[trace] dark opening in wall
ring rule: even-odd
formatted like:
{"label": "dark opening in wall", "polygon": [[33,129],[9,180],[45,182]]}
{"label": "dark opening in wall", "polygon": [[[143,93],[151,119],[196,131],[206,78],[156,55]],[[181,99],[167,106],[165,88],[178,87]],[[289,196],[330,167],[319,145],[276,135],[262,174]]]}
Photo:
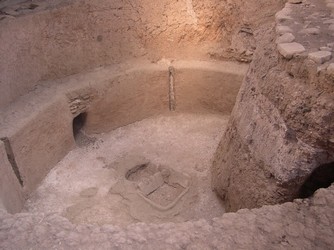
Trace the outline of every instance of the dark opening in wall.
{"label": "dark opening in wall", "polygon": [[73,119],[73,134],[76,141],[77,141],[83,127],[84,127],[86,120],[87,114],[85,113],[81,113]]}
{"label": "dark opening in wall", "polygon": [[73,119],[73,135],[76,143],[79,147],[83,147],[95,142],[97,138],[87,135],[83,129],[84,128],[86,123],[87,113],[81,113]]}
{"label": "dark opening in wall", "polygon": [[315,169],[305,182],[301,188],[299,192],[299,198],[307,198],[314,194],[315,191],[320,188],[326,188],[330,186],[334,181],[334,162],[330,162],[332,163],[324,164]]}

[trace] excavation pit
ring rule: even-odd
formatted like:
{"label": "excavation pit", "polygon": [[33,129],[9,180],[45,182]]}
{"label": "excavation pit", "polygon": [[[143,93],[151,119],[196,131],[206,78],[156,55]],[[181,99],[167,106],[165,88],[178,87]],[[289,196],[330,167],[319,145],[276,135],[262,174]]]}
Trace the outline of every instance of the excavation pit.
{"label": "excavation pit", "polygon": [[[333,62],[332,25],[334,9],[330,1],[285,1],[205,1],[193,0],[171,1],[128,1],[0,0],[0,28],[2,58],[0,80],[0,249],[31,249],[139,249],[332,249],[334,245],[333,234],[333,142]],[[247,66],[224,61],[252,62],[237,96]],[[304,51],[300,54],[292,48],[298,46]],[[224,199],[224,204],[215,196],[215,192]]]}
{"label": "excavation pit", "polygon": [[[76,77],[68,77],[62,86],[49,86],[39,93],[48,98],[41,98],[38,112],[26,110],[34,105],[27,105],[29,98],[18,104],[26,107],[14,117],[8,115],[8,121],[19,124],[4,130],[12,147],[18,170],[24,184],[23,193],[20,189],[20,183],[12,188],[4,203],[9,212],[56,213],[65,217],[75,224],[111,224],[123,226],[138,222],[156,223],[175,222],[183,222],[191,220],[210,219],[221,216],[225,211],[223,202],[211,188],[211,176],[210,167],[219,143],[223,135],[247,66],[228,62],[222,63],[187,61],[169,63],[144,63],[127,66],[120,72],[119,67],[102,69]],[[89,82],[99,78],[93,89]],[[17,151],[21,147],[34,149],[30,151]],[[13,176],[12,182],[8,187],[18,180]],[[36,129],[36,120],[42,121]],[[50,114],[56,115],[57,119],[52,119]],[[26,202],[22,195],[30,197]],[[40,134],[48,136],[40,138]],[[52,95],[55,91],[59,95]]]}
{"label": "excavation pit", "polygon": [[[164,223],[169,222],[179,222],[217,217],[224,213],[224,206],[221,201],[211,189],[210,165],[215,151],[222,136],[248,65],[226,62],[178,61],[170,62],[165,60],[157,63],[142,63],[100,69],[80,76],[68,77],[61,86],[48,85],[40,94],[42,96],[38,112],[23,112],[16,116],[33,122],[24,122],[9,132],[19,137],[8,137],[13,144],[14,155],[18,160],[18,169],[26,185],[23,193],[29,197],[21,211],[29,212],[56,213],[68,218],[73,224],[111,224],[123,226],[138,222]],[[34,150],[21,156],[21,152],[15,150],[21,142],[27,147],[34,146]],[[34,120],[44,121],[38,131],[35,127]],[[61,112],[62,116],[55,120],[49,120],[51,114],[58,116]],[[47,137],[38,138],[41,129]],[[27,134],[20,133],[21,130],[31,132]],[[19,206],[12,210],[20,211]],[[95,80],[94,88],[90,83]],[[23,102],[24,107],[30,107]],[[37,154],[39,159],[36,165]]]}
{"label": "excavation pit", "polygon": [[109,224],[124,226],[138,222],[156,223],[175,222],[182,222],[190,220],[207,219],[220,216],[224,213],[224,207],[222,202],[210,188],[210,162],[227,123],[228,117],[217,114],[194,114],[174,113],[155,116],[114,130],[108,133],[94,135],[96,141],[83,147],[78,147],[72,151],[54,167],[25,204],[24,210],[28,212],[52,212],[61,214],[75,224],[96,224],[100,225]]}

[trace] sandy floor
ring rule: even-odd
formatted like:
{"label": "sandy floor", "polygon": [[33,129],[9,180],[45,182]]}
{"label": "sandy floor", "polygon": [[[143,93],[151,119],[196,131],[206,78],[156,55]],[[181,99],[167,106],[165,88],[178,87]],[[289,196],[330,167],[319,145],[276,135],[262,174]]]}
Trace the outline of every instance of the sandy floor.
{"label": "sandy floor", "polygon": [[[145,222],[160,223],[170,221],[179,222],[202,218],[209,219],[224,214],[223,204],[210,189],[210,161],[227,124],[228,116],[210,115],[173,114],[171,115],[154,117],[123,127],[106,134],[94,135],[96,139],[91,141],[88,145],[78,147],[72,151],[50,172],[41,185],[26,203],[25,210],[31,212],[55,212],[63,215],[75,223],[90,223],[103,224],[110,223],[121,226],[140,221]],[[136,190],[136,184],[125,179],[125,170],[146,162],[160,168],[169,169],[178,175],[187,180],[188,190],[182,197],[176,197],[186,188],[169,190],[170,185],[150,195],[156,200],[160,200],[165,205],[174,201],[170,209],[160,210],[155,208],[151,203],[139,196]],[[161,194],[158,198],[157,194]]]}

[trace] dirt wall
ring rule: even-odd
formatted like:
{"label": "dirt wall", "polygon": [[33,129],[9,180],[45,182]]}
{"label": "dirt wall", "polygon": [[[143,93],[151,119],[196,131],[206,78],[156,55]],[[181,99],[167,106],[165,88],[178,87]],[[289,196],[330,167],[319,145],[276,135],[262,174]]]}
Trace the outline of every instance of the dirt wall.
{"label": "dirt wall", "polygon": [[[333,75],[329,69],[333,61],[332,57],[328,57],[326,62],[315,61],[312,56],[313,51],[320,51],[319,47],[325,45],[330,41],[327,37],[327,25],[322,25],[316,38],[308,35],[300,36],[301,27],[294,25],[305,17],[300,14],[314,11],[306,3],[298,5],[287,5],[291,14],[286,18],[289,30],[296,35],[296,41],[305,46],[303,51],[295,52],[288,59],[277,49],[280,45],[275,44],[275,39],[281,35],[277,27],[281,25],[279,15],[277,15],[277,25],[263,27],[263,31],[257,34],[258,47],[251,65],[240,91],[226,132],[217,151],[212,168],[213,174],[213,187],[226,202],[228,210],[235,211],[241,208],[249,208],[289,201],[299,197],[301,188],[303,184],[319,166],[332,162],[334,158],[333,142],[334,120],[333,106],[334,94]],[[323,3],[313,2],[313,8],[317,8],[324,17],[330,19],[330,14]],[[307,21],[312,28],[316,21]],[[288,47],[295,44],[285,43]]]}
{"label": "dirt wall", "polygon": [[0,63],[0,86],[1,90],[0,107],[7,105],[18,97],[32,90],[41,80],[54,79],[100,66],[123,62],[129,59],[138,58],[147,58],[154,61],[164,57],[179,59],[208,59],[212,57],[216,59],[236,59],[249,58],[255,45],[251,43],[252,33],[260,22],[272,18],[272,10],[280,6],[283,1],[249,1],[245,4],[241,1],[195,0],[169,1],[151,1],[147,0],[131,1],[122,0],[114,1],[107,0],[99,1],[58,1],[62,4],[56,5],[54,1],[44,1],[44,5],[28,12],[20,5],[9,10],[2,9],[3,13],[15,13],[0,20],[0,53],[2,59]]}
{"label": "dirt wall", "polygon": [[[110,82],[105,85],[105,89],[98,94],[87,110],[87,117],[84,130],[90,133],[99,133],[111,131],[111,130],[143,119],[152,116],[171,111],[170,110],[172,104],[173,108],[172,111],[198,114],[203,113],[214,113],[226,115],[230,114],[232,109],[243,78],[249,67],[245,64],[226,62],[180,61],[169,62],[165,60],[156,64],[137,64],[131,69],[110,80]],[[169,89],[173,84],[173,90]]]}

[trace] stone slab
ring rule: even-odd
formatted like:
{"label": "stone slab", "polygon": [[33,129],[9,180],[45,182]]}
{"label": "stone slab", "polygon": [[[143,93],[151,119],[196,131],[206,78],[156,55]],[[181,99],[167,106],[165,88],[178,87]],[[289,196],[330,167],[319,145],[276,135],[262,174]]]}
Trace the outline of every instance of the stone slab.
{"label": "stone slab", "polygon": [[291,12],[292,11],[288,8],[285,8],[275,14],[275,18],[276,22],[280,22],[288,20],[292,20],[293,19],[289,16]]}
{"label": "stone slab", "polygon": [[286,33],[276,39],[276,43],[278,44],[285,43],[290,43],[294,41],[295,40],[295,36],[291,33]]}
{"label": "stone slab", "polygon": [[334,76],[334,63],[331,63],[327,68],[327,72],[331,75]]}
{"label": "stone slab", "polygon": [[331,52],[327,51],[319,51],[315,52],[309,53],[308,57],[312,60],[316,62],[316,63],[323,64],[323,63],[328,61],[330,60],[332,56]]}
{"label": "stone slab", "polygon": [[282,35],[286,33],[291,33],[293,32],[291,28],[289,26],[285,26],[279,25],[276,27],[276,33],[280,35]]}
{"label": "stone slab", "polygon": [[299,34],[300,33],[303,34],[307,34],[316,35],[320,34],[320,29],[316,28],[307,28],[300,30]]}
{"label": "stone slab", "polygon": [[328,47],[320,47],[320,50],[323,51],[327,51],[331,52],[332,50],[332,48]]}
{"label": "stone slab", "polygon": [[294,55],[299,54],[304,52],[305,50],[304,46],[301,45],[301,44],[294,42],[292,43],[284,43],[280,44],[277,46],[278,50],[283,57],[287,59],[291,59]]}

